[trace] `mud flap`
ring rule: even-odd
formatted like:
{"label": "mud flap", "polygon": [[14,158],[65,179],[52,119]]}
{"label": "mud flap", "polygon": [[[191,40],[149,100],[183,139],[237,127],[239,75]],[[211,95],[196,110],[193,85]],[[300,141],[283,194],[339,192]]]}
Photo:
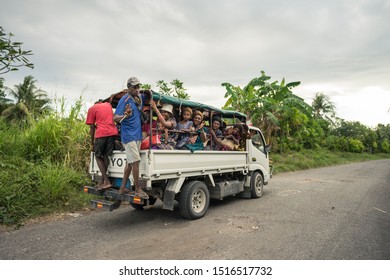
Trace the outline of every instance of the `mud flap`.
{"label": "mud flap", "polygon": [[239,197],[244,198],[251,198],[251,188],[250,184],[251,180],[251,175],[248,174],[246,177],[244,185],[244,191],[239,194]]}
{"label": "mud flap", "polygon": [[174,207],[174,203],[175,193],[174,191],[166,190],[165,190],[164,194],[163,209],[168,210],[169,210],[173,211]]}
{"label": "mud flap", "polygon": [[174,207],[174,200],[175,196],[180,190],[184,181],[185,181],[185,177],[180,177],[173,179],[169,180],[166,188],[164,192],[163,205],[163,209],[170,210],[172,211]]}

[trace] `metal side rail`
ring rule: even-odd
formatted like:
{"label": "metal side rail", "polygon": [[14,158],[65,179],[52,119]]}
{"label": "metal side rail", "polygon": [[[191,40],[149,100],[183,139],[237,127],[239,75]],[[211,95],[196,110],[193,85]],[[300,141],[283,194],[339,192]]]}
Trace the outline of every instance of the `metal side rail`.
{"label": "metal side rail", "polygon": [[120,207],[122,201],[126,201],[130,203],[137,204],[144,206],[148,206],[150,200],[141,198],[141,197],[129,194],[119,194],[118,190],[112,188],[104,190],[99,190],[92,186],[84,186],[82,190],[86,193],[104,197],[104,199],[95,199],[91,200],[91,208],[102,209],[112,211]]}

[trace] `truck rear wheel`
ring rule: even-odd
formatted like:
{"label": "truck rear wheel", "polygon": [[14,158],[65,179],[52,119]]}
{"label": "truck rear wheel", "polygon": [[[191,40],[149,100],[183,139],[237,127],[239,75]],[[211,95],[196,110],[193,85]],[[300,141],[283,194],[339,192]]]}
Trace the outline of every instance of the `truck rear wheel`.
{"label": "truck rear wheel", "polygon": [[207,187],[204,182],[198,181],[190,181],[185,184],[182,188],[180,193],[179,202],[179,209],[180,213],[184,218],[189,219],[197,219],[203,217],[206,213],[208,209],[210,200],[210,195],[209,191]]}
{"label": "truck rear wheel", "polygon": [[264,180],[260,172],[254,171],[251,177],[251,197],[254,198],[259,198],[263,195]]}

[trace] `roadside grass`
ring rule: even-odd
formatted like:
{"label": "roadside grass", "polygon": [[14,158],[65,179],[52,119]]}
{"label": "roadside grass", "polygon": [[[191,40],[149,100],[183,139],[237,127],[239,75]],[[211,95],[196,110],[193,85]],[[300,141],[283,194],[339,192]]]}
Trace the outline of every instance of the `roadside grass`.
{"label": "roadside grass", "polygon": [[89,130],[81,116],[81,101],[73,105],[68,115],[64,116],[63,112],[48,115],[34,122],[29,126],[23,129],[17,126],[10,125],[0,118],[0,224],[20,226],[26,220],[43,215],[58,212],[76,211],[86,207],[89,203],[90,197],[82,192],[82,186],[89,184],[91,180],[87,174],[90,152]]}
{"label": "roadside grass", "polygon": [[338,152],[320,149],[315,149],[311,150],[304,150],[297,152],[294,151],[281,154],[272,154],[271,152],[270,159],[272,160],[274,167],[274,174],[285,172],[295,171],[321,167],[337,165],[371,160],[386,159],[390,159],[390,154],[380,153],[376,154],[364,153]]}
{"label": "roadside grass", "polygon": [[36,164],[26,161],[19,157],[14,157],[6,160],[1,160],[0,164],[1,168],[0,175],[0,223],[4,224],[20,226],[24,220],[56,212],[63,212],[79,210],[86,207],[89,203],[90,198],[81,191],[81,187],[89,180],[84,172],[76,171],[59,164],[46,163]]}

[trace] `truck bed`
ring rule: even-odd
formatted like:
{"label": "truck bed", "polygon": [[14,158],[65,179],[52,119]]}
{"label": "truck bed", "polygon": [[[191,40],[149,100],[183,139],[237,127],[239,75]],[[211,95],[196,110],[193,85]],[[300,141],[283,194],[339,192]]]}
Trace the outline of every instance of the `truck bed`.
{"label": "truck bed", "polygon": [[[140,178],[150,186],[152,181],[170,179],[183,177],[204,176],[211,174],[221,174],[231,172],[239,172],[248,173],[248,167],[247,161],[248,153],[245,151],[195,151],[194,153],[184,150],[141,150],[140,173]],[[108,172],[108,176],[114,178],[123,178],[123,173],[126,162],[126,157],[124,152],[120,151],[114,151],[109,163]],[[91,157],[90,173],[99,176],[100,172],[92,152]]]}

